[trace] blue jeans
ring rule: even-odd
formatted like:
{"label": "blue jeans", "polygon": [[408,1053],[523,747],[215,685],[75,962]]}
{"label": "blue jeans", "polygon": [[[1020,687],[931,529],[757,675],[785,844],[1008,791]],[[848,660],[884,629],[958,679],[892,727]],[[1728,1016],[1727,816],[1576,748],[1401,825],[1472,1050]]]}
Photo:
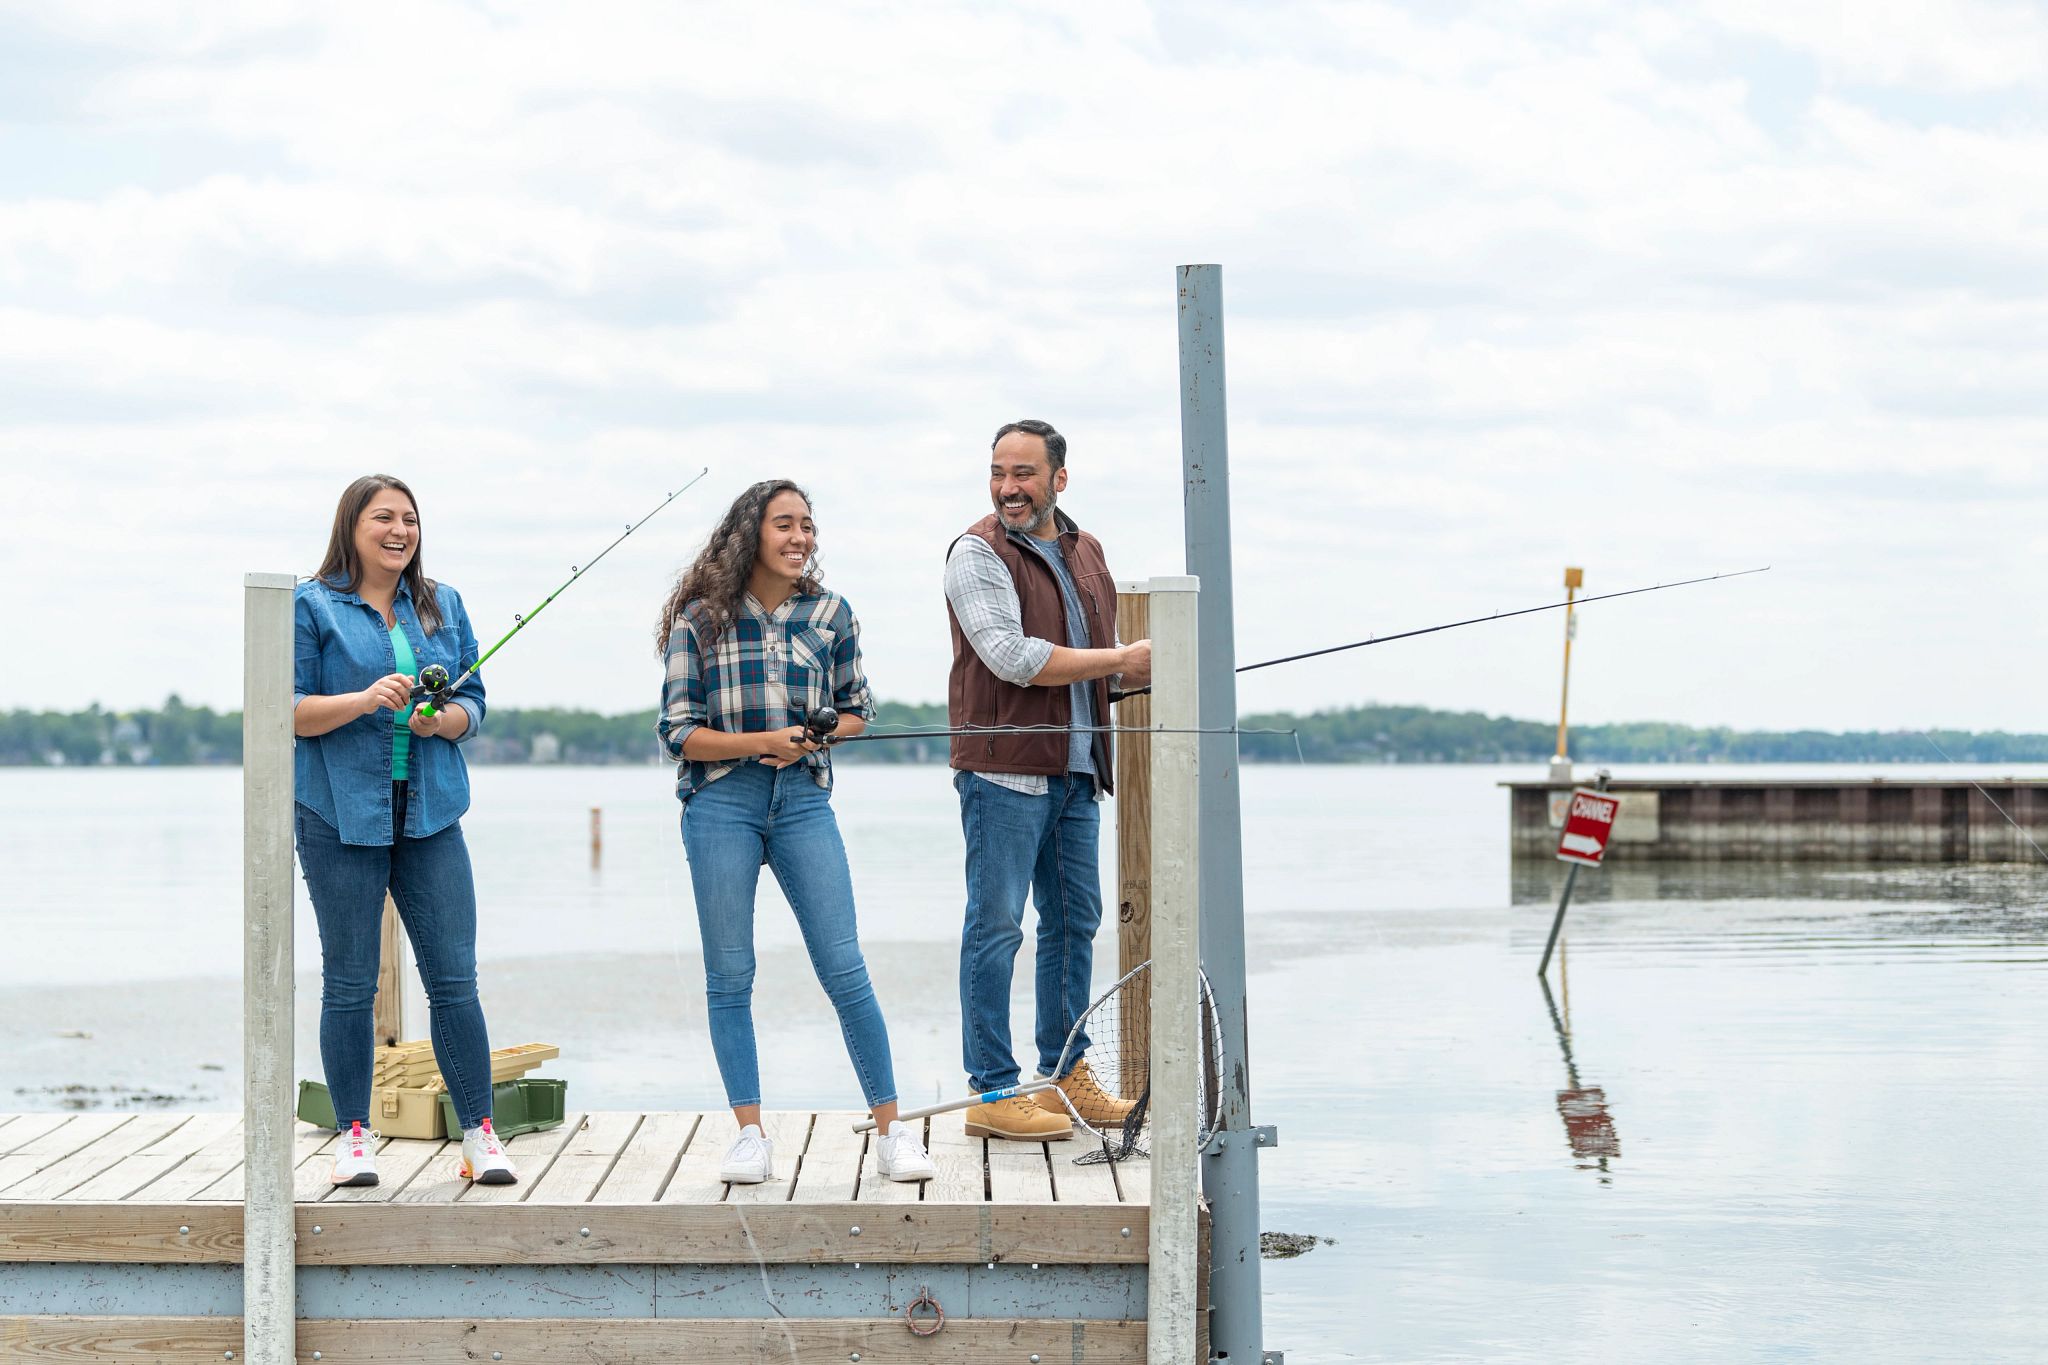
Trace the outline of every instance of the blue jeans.
{"label": "blue jeans", "polygon": [[[1090,1003],[1093,941],[1103,915],[1098,863],[1099,812],[1092,778],[1086,775],[1050,777],[1047,795],[1022,795],[964,771],[955,774],[966,847],[967,904],[959,976],[964,1060],[972,1090],[985,1091],[1015,1084],[1020,1078],[1010,1036],[1011,989],[1027,891],[1037,911],[1036,980],[1036,1037],[1039,1073],[1053,1075],[1074,1024]],[[1075,1058],[1086,1052],[1086,1034],[1076,1039]]]}
{"label": "blue jeans", "polygon": [[478,997],[475,958],[476,906],[471,866],[459,822],[423,839],[401,837],[389,846],[344,845],[337,830],[303,804],[295,808],[298,857],[315,912],[322,946],[321,1057],[339,1129],[346,1130],[353,1120],[369,1124],[374,1037],[373,1006],[379,966],[383,902],[388,888],[413,948],[430,1005],[431,1034],[435,1055],[463,1128],[475,1127],[491,1115],[491,1068],[485,1020]]}
{"label": "blue jeans", "polygon": [[696,791],[684,805],[682,828],[703,945],[710,1035],[729,1104],[736,1108],[762,1102],[751,1002],[756,966],[753,926],[759,868],[768,865],[793,909],[816,975],[837,1013],[845,1045],[869,1108],[897,1098],[887,1033],[859,945],[849,865],[827,792],[819,787],[804,764],[777,770],[750,760]]}

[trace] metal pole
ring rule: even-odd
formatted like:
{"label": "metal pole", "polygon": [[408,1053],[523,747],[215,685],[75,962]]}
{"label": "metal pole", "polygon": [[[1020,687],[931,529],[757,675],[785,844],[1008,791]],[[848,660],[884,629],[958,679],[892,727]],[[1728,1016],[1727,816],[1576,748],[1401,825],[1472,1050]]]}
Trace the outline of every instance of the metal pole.
{"label": "metal pole", "polygon": [[[1545,975],[1553,952],[1558,942],[1561,929],[1577,878],[1583,864],[1575,862],[1571,864],[1538,972],[1540,978]],[[1611,775],[1610,771],[1603,768],[1596,774],[1595,789],[1603,792],[1607,790]],[[1567,803],[1572,798],[1567,791]]]}
{"label": "metal pole", "polygon": [[1544,977],[1557,942],[1574,887],[1582,865],[1575,863],[1570,866],[1561,898],[1553,922],[1538,972],[1539,978]]}
{"label": "metal pole", "polygon": [[[1204,1190],[1211,1204],[1211,1353],[1244,1365],[1264,1361],[1257,1151],[1273,1134],[1254,1130],[1250,1113],[1238,738],[1234,732],[1199,736],[1201,792],[1201,954],[1215,999],[1225,1063],[1219,1092],[1220,1126],[1202,1166]],[[1185,537],[1188,572],[1199,579],[1200,656],[1199,725],[1228,732],[1237,718],[1222,294],[1219,265],[1182,265],[1177,272]]]}
{"label": "metal pole", "polygon": [[[1147,1365],[1186,1365],[1195,1359],[1198,1326],[1197,1073],[1199,1058],[1197,920],[1201,898],[1201,838],[1200,754],[1196,734],[1161,733],[1152,738],[1153,785],[1150,878],[1154,899],[1150,985],[1151,1182],[1150,1249],[1147,1276]],[[1198,592],[1193,578],[1169,577],[1150,580],[1155,720],[1160,726],[1190,729],[1198,712]]]}
{"label": "metal pole", "polygon": [[293,1035],[293,700],[294,576],[254,573],[245,575],[244,792],[244,1122],[245,1144],[243,1354],[249,1365],[291,1365],[295,1358],[294,1216],[291,1162]]}
{"label": "metal pole", "polygon": [[1573,604],[1577,590],[1583,583],[1583,569],[1578,567],[1566,567],[1564,583],[1568,593],[1565,609],[1565,635],[1559,724],[1555,747],[1554,762],[1565,762],[1568,758],[1567,717],[1568,711],[1569,673],[1571,646],[1575,633]]}

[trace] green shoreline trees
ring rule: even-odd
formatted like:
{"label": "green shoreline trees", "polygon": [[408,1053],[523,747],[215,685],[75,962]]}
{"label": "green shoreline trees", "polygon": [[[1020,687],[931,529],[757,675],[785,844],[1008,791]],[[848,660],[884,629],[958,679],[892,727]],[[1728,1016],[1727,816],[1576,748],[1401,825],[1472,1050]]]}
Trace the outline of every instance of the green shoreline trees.
{"label": "green shoreline trees", "polygon": [[[1307,714],[1267,713],[1244,717],[1246,727],[1295,730],[1296,734],[1244,734],[1241,751],[1249,762],[1293,762],[1299,756],[1317,763],[1541,762],[1549,758],[1555,733],[1551,723],[1408,706],[1366,705]],[[0,711],[0,766],[172,766],[239,763],[241,743],[240,714],[190,706],[174,695],[160,709],[112,712],[96,704],[77,712]],[[1574,758],[1587,763],[1931,762],[1939,759],[1922,732],[1745,731],[1650,722],[1579,726],[1572,732]],[[653,735],[653,711],[607,716],[584,710],[496,707],[468,754],[481,763],[629,763],[661,761]],[[2048,762],[2048,735],[1932,731],[1933,740],[1956,762]],[[859,745],[840,751],[842,759],[860,762],[945,762],[947,747],[943,738]],[[902,728],[943,727],[943,705],[883,702],[877,723]]]}

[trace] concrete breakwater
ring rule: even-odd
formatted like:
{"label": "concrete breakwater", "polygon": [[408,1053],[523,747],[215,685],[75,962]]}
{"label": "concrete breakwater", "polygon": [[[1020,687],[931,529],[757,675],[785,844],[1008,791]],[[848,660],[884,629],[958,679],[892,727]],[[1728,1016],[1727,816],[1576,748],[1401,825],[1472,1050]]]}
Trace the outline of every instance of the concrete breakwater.
{"label": "concrete breakwater", "polygon": [[[2033,861],[2041,857],[2028,838],[2048,846],[2048,779],[1880,779],[1797,779],[1615,780],[1608,790],[1621,797],[1621,809],[1607,853],[1608,861],[1715,859],[1944,863]],[[1550,781],[1502,782],[1510,792],[1511,849],[1516,857],[1551,857],[1556,851],[1560,819],[1553,812],[1569,785]]]}

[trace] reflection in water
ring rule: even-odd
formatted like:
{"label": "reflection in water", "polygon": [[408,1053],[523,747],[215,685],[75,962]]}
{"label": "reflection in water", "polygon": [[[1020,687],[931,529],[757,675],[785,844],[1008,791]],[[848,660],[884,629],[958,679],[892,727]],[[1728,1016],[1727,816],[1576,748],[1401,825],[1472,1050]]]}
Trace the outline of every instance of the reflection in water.
{"label": "reflection in water", "polygon": [[1602,1087],[1583,1085],[1573,1054],[1569,1026],[1569,990],[1565,987],[1566,1010],[1561,1014],[1546,977],[1537,977],[1553,1024],[1565,1065],[1569,1088],[1557,1092],[1556,1103],[1565,1127],[1569,1148],[1580,1169],[1598,1169],[1601,1184],[1613,1183],[1609,1162],[1620,1155],[1618,1135]]}
{"label": "reflection in water", "polygon": [[[2034,864],[1834,864],[1829,862],[1673,861],[1604,863],[1595,875],[1582,877],[1574,890],[1574,902],[1652,902],[1778,899],[1803,901],[1922,902],[1947,908],[1962,904],[1980,908],[2044,911],[2041,866]],[[1510,863],[1512,902],[1517,905],[1557,901],[1567,869],[1557,860],[1515,859]]]}

